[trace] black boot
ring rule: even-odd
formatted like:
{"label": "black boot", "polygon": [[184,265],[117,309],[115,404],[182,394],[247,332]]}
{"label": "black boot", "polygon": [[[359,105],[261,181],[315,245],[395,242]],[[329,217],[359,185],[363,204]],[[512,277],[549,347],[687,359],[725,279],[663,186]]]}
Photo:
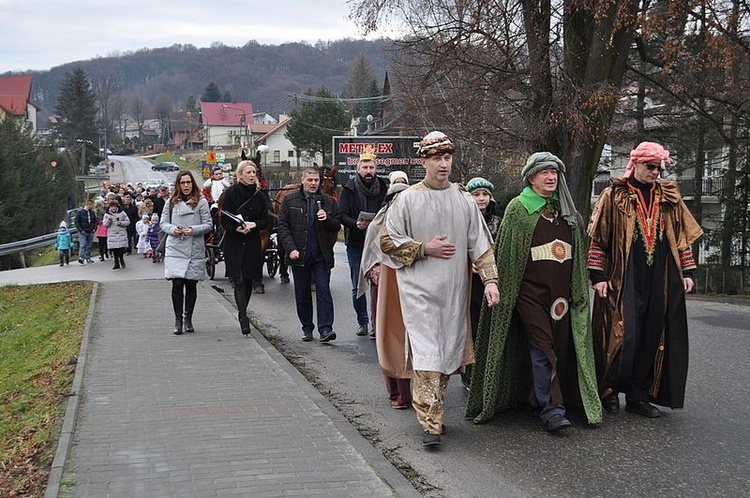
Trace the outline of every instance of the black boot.
{"label": "black boot", "polygon": [[258,279],[253,281],[253,292],[257,294],[264,294],[265,292],[264,284],[263,284],[262,280]]}
{"label": "black boot", "polygon": [[240,313],[238,317],[240,323],[241,331],[243,335],[248,335],[250,334],[250,330],[249,319],[246,314]]}
{"label": "black boot", "polygon": [[175,318],[174,333],[176,335],[182,335],[183,331],[183,319],[181,315]]}
{"label": "black boot", "polygon": [[192,315],[190,314],[185,314],[184,321],[185,328],[185,332],[191,333],[195,331],[192,322]]}

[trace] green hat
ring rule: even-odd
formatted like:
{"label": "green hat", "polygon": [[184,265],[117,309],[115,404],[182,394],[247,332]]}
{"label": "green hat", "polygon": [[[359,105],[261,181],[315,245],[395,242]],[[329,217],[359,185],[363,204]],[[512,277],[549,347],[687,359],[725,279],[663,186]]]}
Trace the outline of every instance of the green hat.
{"label": "green hat", "polygon": [[578,222],[576,209],[571,195],[568,188],[565,176],[566,168],[562,160],[555,155],[546,151],[533,153],[528,159],[526,164],[522,170],[521,175],[523,180],[526,185],[530,185],[530,178],[544,169],[554,169],[558,171],[558,184],[557,191],[559,196],[561,215],[570,225],[574,225]]}
{"label": "green hat", "polygon": [[491,196],[494,189],[494,185],[489,181],[481,177],[474,177],[467,183],[466,187],[469,192],[472,192],[478,189],[483,189],[487,191]]}

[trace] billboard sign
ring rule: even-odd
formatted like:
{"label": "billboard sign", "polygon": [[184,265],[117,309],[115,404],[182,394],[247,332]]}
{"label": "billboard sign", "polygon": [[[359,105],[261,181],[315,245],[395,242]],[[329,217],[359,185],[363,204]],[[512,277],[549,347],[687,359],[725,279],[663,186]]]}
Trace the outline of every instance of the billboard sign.
{"label": "billboard sign", "polygon": [[386,177],[391,171],[398,170],[405,171],[409,177],[411,183],[422,180],[424,176],[424,170],[421,164],[421,159],[417,157],[418,145],[421,138],[417,137],[391,136],[334,136],[333,141],[333,160],[338,169],[337,182],[342,185],[354,177],[360,153],[364,150],[370,148],[377,157],[376,162],[378,176]]}

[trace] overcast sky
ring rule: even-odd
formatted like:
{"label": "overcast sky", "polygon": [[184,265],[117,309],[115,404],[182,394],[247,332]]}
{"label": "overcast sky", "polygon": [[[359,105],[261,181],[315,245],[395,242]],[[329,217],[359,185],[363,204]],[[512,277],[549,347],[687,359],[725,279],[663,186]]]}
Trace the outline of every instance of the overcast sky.
{"label": "overcast sky", "polygon": [[362,38],[356,25],[348,20],[349,8],[344,0],[233,0],[0,0],[0,74],[7,71],[46,70],[61,64],[147,48],[167,47],[177,43],[206,47],[217,41],[229,46],[242,46],[251,39],[263,44],[275,44],[304,41],[312,43],[345,38]]}

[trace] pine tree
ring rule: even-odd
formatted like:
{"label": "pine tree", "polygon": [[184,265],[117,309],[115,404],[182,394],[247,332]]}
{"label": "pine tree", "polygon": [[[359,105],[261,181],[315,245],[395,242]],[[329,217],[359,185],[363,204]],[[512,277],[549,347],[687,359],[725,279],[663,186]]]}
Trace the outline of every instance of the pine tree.
{"label": "pine tree", "polygon": [[[66,210],[75,204],[75,197],[70,193],[76,191],[71,162],[64,155],[56,154],[52,146],[41,146],[31,134],[27,126],[14,119],[6,119],[0,123],[0,176],[3,180],[0,184],[0,244],[30,238],[55,231]],[[55,168],[50,167],[54,159]]]}
{"label": "pine tree", "polygon": [[87,158],[95,157],[99,153],[97,149],[99,130],[97,99],[88,76],[82,69],[78,68],[71,73],[67,73],[63,81],[55,110],[60,119],[58,125],[57,130],[64,145],[81,152],[80,172],[85,173],[88,163]]}
{"label": "pine tree", "polygon": [[201,96],[201,102],[220,102],[222,99],[222,95],[217,85],[212,81],[206,86],[202,95]]}
{"label": "pine tree", "polygon": [[[347,99],[357,99],[369,96],[370,86],[375,79],[372,62],[364,53],[360,53],[352,64],[345,87],[344,96]],[[353,117],[367,116],[364,110],[364,104],[360,101],[347,106],[351,112]]]}

